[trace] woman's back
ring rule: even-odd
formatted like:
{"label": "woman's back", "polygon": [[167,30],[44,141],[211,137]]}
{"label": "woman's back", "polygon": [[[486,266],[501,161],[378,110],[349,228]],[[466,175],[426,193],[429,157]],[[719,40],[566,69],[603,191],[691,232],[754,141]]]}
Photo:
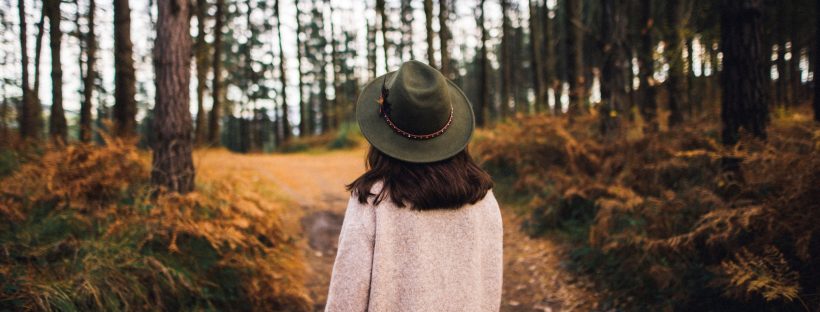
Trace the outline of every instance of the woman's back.
{"label": "woman's back", "polygon": [[[399,208],[390,200],[382,200],[378,205],[362,204],[353,196],[346,212],[327,304],[327,311],[467,311],[499,311],[502,281],[502,220],[496,199],[490,190],[483,199],[474,204],[455,209],[417,210],[410,207]],[[379,193],[381,185],[375,185],[373,193]]]}
{"label": "woman's back", "polygon": [[491,177],[474,162],[466,149],[476,125],[472,105],[461,90],[434,68],[416,61],[407,61],[398,70],[378,77],[364,86],[356,103],[356,119],[362,133],[371,145],[367,158],[367,171],[347,186],[351,196],[343,223],[326,306],[328,311],[499,311],[502,282],[503,248],[502,222],[498,204],[491,191],[493,184]]}

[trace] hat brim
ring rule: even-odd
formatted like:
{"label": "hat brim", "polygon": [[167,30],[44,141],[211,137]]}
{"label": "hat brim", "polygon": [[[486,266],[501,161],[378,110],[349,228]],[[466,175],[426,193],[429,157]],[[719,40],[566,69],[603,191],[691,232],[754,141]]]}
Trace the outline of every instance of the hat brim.
{"label": "hat brim", "polygon": [[[377,101],[381,93],[381,87],[384,80],[395,74],[395,71],[381,76],[369,82],[362,90],[356,104],[356,118],[362,133],[369,143],[382,152],[396,159],[416,163],[426,163],[440,161],[454,156],[466,147],[472,135],[475,123],[473,110],[472,106],[464,93],[455,84],[448,80],[450,101],[453,106],[453,119],[451,125],[442,135],[429,139],[422,140],[407,138],[396,133],[387,123],[379,113],[379,106]],[[420,120],[414,122],[424,122]]]}

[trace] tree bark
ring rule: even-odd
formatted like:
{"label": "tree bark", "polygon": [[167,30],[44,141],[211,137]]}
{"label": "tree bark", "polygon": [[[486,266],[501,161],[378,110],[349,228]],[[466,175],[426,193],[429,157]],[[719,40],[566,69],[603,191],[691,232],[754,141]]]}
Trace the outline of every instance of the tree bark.
{"label": "tree bark", "polygon": [[376,27],[378,16],[378,14],[371,25],[371,23],[368,20],[366,24],[367,30],[367,44],[366,42],[367,52],[368,70],[371,80],[376,78],[377,74],[377,66],[376,62],[377,58],[376,34],[377,30]]}
{"label": "tree bark", "polygon": [[[299,6],[299,1],[295,0],[296,12],[296,18],[297,60],[299,76],[300,122],[299,128],[301,137],[305,137],[311,133],[311,123],[312,121],[309,115],[309,100],[305,100],[305,87],[304,76],[302,66],[302,60],[305,47],[304,48],[305,43],[301,39],[301,35],[303,31],[301,21],[301,12]],[[373,59],[373,78],[375,78],[375,48],[372,55]],[[373,30],[373,39],[372,43],[375,47],[375,30]],[[370,46],[370,40],[367,45]]]}
{"label": "tree bark", "polygon": [[94,86],[96,78],[95,66],[96,56],[96,37],[94,27],[95,0],[89,0],[89,4],[87,17],[88,25],[88,32],[85,36],[86,42],[85,46],[86,54],[86,72],[83,84],[83,101],[81,105],[79,137],[82,142],[90,142],[92,137],[92,129],[91,125],[92,121],[91,113],[92,109],[92,102]]}
{"label": "tree bark", "polygon": [[152,184],[167,191],[185,193],[193,191],[195,174],[192,157],[192,123],[189,111],[189,94],[191,51],[191,37],[189,33],[189,0],[166,0],[157,2],[158,9],[157,32],[154,47],[154,60],[156,76],[156,89],[154,129],[157,133],[157,141],[153,148],[153,155],[151,179]]}
{"label": "tree bark", "polygon": [[481,31],[481,40],[479,64],[479,79],[481,94],[480,98],[478,100],[478,106],[475,110],[476,123],[480,127],[485,127],[488,123],[488,116],[487,112],[488,104],[491,98],[489,81],[488,76],[488,56],[487,43],[489,35],[485,26],[485,0],[480,0],[479,9],[478,25]]}
{"label": "tree bark", "polygon": [[640,9],[641,13],[641,42],[638,53],[640,88],[642,96],[639,102],[640,111],[645,123],[645,131],[654,132],[658,130],[657,115],[656,90],[655,81],[653,77],[654,73],[654,61],[653,54],[655,46],[652,36],[654,31],[654,21],[652,17],[652,0],[642,0]]}
{"label": "tree bark", "polygon": [[225,0],[216,0],[215,24],[214,31],[212,69],[213,78],[212,79],[212,106],[209,117],[208,136],[209,144],[213,146],[219,146],[221,138],[220,125],[222,105],[222,59],[221,55],[222,51],[222,42],[225,14]]}
{"label": "tree bark", "polygon": [[669,89],[668,96],[670,115],[668,121],[670,127],[680,124],[683,120],[682,109],[689,106],[687,90],[688,90],[683,55],[682,51],[685,38],[683,33],[688,26],[689,17],[686,8],[686,0],[669,0],[666,5],[670,6],[667,10],[668,15],[669,27],[666,40],[668,45],[667,54],[667,60],[670,66],[669,73]]}
{"label": "tree bark", "polygon": [[114,26],[115,38],[114,43],[115,55],[115,102],[114,109],[115,133],[121,137],[131,137],[136,135],[136,119],[137,109],[135,97],[136,89],[136,82],[133,55],[133,45],[131,40],[130,21],[130,9],[128,0],[114,0]]}
{"label": "tree bark", "polygon": [[[542,4],[543,6],[543,17],[542,19],[543,31],[544,63],[543,61],[544,84],[544,93],[548,92],[549,88],[553,90],[553,101],[557,107],[560,105],[560,81],[557,77],[556,68],[556,51],[555,38],[557,38],[554,25],[554,18],[551,18],[551,14],[552,10],[549,9],[548,0],[544,0]],[[546,95],[543,103],[546,109],[549,103],[549,99]]]}
{"label": "tree bark", "polygon": [[567,54],[569,89],[569,103],[568,112],[572,115],[576,115],[581,113],[586,100],[585,80],[583,52],[584,47],[583,42],[584,38],[583,33],[583,22],[582,20],[583,0],[566,0],[567,18],[567,33],[566,40]]}
{"label": "tree bark", "polygon": [[[813,71],[814,75],[813,81],[814,87],[814,98],[813,100],[814,118],[815,121],[820,122],[820,82],[817,81],[820,80],[820,20],[816,20],[815,25],[816,25],[815,34],[814,67]],[[816,4],[816,12],[815,16],[816,18],[820,17],[820,4]]]}
{"label": "tree bark", "polygon": [[280,57],[279,70],[282,86],[281,90],[282,98],[281,109],[282,115],[281,119],[282,135],[282,141],[285,142],[289,141],[291,134],[291,128],[289,120],[289,115],[287,95],[287,74],[285,60],[286,60],[283,47],[281,31],[282,25],[281,20],[280,1],[276,0],[274,7],[277,21],[278,52]]}
{"label": "tree bark", "polygon": [[412,25],[414,20],[412,2],[411,0],[402,0],[400,12],[401,16],[402,47],[400,51],[400,56],[403,61],[411,60],[415,59],[415,55],[413,47],[413,29]]}
{"label": "tree bark", "polygon": [[513,90],[511,60],[511,41],[510,20],[508,14],[510,5],[509,0],[500,0],[502,19],[502,32],[500,58],[499,62],[501,67],[501,97],[499,113],[502,119],[506,118],[509,114],[511,97],[513,97]]}
{"label": "tree bark", "polygon": [[196,73],[197,87],[196,91],[197,103],[197,114],[195,122],[195,139],[196,145],[204,145],[208,140],[208,116],[204,106],[205,93],[207,88],[208,59],[209,49],[205,37],[205,23],[207,16],[207,0],[197,0],[196,2],[197,32],[197,36],[195,45]]}
{"label": "tree bark", "polygon": [[432,0],[424,0],[424,5],[426,32],[427,50],[427,54],[428,64],[433,67],[436,67],[435,57],[434,40],[434,36],[435,34],[432,27],[433,21],[433,7]]}
{"label": "tree bark", "polygon": [[62,32],[60,28],[61,23],[60,0],[47,0],[44,4],[49,21],[51,60],[52,99],[49,121],[49,133],[53,141],[60,143],[65,143],[67,139],[67,125],[62,104],[62,77],[61,54],[61,44]]}
{"label": "tree bark", "polygon": [[[37,24],[37,31],[35,41],[34,73],[34,84],[32,90],[32,96],[37,104],[38,114],[39,117],[41,114],[41,105],[39,97],[40,83],[40,68],[42,52],[42,40],[43,42],[45,19],[47,14],[45,6],[43,6],[41,12],[40,20]],[[38,129],[42,126],[38,120]]]}
{"label": "tree bark", "polygon": [[721,28],[721,48],[723,55],[723,71],[720,78],[723,91],[721,117],[723,124],[722,140],[725,145],[731,146],[737,143],[739,139],[739,129],[743,128],[754,136],[765,139],[769,114],[767,102],[765,67],[767,56],[762,45],[762,26],[763,22],[762,0],[722,0],[720,8]]}
{"label": "tree bark", "polygon": [[21,67],[22,65],[22,99],[18,114],[18,120],[20,135],[21,139],[37,138],[39,132],[37,128],[37,123],[38,115],[36,115],[37,110],[35,106],[37,105],[33,92],[30,87],[28,71],[27,36],[27,28],[25,8],[25,0],[18,0],[18,10],[20,25]]}
{"label": "tree bark", "polygon": [[449,18],[449,13],[448,0],[440,0],[439,1],[439,24],[440,28],[439,31],[441,63],[440,70],[443,75],[449,79],[454,79],[453,71],[450,56],[450,40],[453,39],[448,26]]}
{"label": "tree bark", "polygon": [[338,129],[341,121],[341,104],[348,101],[342,89],[341,67],[339,57],[338,44],[335,24],[333,21],[334,12],[330,0],[326,0],[326,4],[329,9],[330,19],[329,17],[330,28],[331,60],[333,81],[334,99],[332,102],[330,113],[330,127]]}
{"label": "tree bark", "polygon": [[[543,28],[540,24],[548,21],[541,19],[540,13],[542,9],[538,3],[538,0],[529,0],[529,24],[530,30],[531,66],[533,77],[533,87],[535,94],[535,100],[534,107],[536,111],[540,111],[545,107],[546,95],[543,60],[543,54],[542,49],[543,45],[541,32]],[[542,10],[546,10],[545,6]]]}
{"label": "tree bark", "polygon": [[603,61],[601,81],[601,94],[602,104],[600,108],[600,130],[604,135],[619,136],[621,119],[626,110],[626,102],[627,96],[625,92],[626,80],[625,75],[630,63],[626,57],[625,44],[628,23],[626,12],[626,0],[601,0],[602,14],[602,41]]}
{"label": "tree bark", "polygon": [[390,72],[389,57],[389,49],[390,45],[388,37],[388,18],[385,12],[385,0],[376,0],[376,10],[378,15],[379,25],[379,31],[381,32],[383,44],[382,46],[384,55],[385,72]]}

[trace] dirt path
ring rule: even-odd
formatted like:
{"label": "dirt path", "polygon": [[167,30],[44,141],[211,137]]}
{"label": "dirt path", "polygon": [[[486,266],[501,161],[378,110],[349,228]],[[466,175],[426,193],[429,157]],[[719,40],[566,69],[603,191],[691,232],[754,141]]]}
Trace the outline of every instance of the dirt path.
{"label": "dirt path", "polygon": [[[314,301],[316,310],[320,311],[324,306],[339,233],[348,196],[343,186],[363,172],[364,149],[313,154],[255,155],[235,155],[235,162],[230,166],[258,172],[258,176],[270,183],[275,183],[293,203],[293,217],[300,221],[303,232],[302,244],[310,271],[307,286]],[[520,231],[521,219],[507,210],[502,209],[505,230],[504,247],[505,254],[504,291],[501,311],[588,311],[597,309],[597,295],[591,290],[591,284],[585,279],[573,276],[561,269],[561,259],[564,254],[563,248],[549,240],[530,238]]]}

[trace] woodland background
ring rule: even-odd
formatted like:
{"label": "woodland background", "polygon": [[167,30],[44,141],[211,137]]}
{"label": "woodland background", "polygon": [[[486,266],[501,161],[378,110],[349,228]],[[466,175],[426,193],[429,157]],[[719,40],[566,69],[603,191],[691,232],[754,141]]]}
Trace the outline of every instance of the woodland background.
{"label": "woodland background", "polygon": [[[479,128],[470,151],[494,177],[505,215],[515,230],[545,247],[514,249],[507,264],[515,274],[523,256],[533,263],[531,276],[559,276],[559,281],[546,286],[519,276],[506,277],[503,310],[820,311],[820,98],[814,75],[820,67],[820,3],[808,0],[528,0],[349,1],[311,0],[112,0],[5,0],[0,2],[0,241],[0,309],[7,310],[309,310],[321,308],[327,263],[316,251],[305,220],[312,208],[289,198],[301,176],[343,169],[351,152],[363,158],[364,142],[352,118],[353,105],[363,84],[413,58],[431,64],[464,90],[473,106]],[[268,174],[295,159],[308,164],[324,158],[340,167],[290,168],[287,177]],[[539,259],[531,255],[554,254],[558,260]],[[329,198],[321,205],[342,205]],[[342,193],[341,182],[330,193]]]}

